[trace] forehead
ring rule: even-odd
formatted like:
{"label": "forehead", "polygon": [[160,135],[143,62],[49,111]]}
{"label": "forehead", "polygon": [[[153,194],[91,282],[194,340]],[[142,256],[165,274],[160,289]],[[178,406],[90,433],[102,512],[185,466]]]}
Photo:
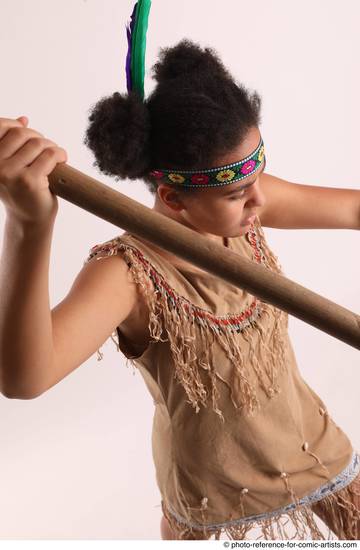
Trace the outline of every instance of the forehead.
{"label": "forehead", "polygon": [[233,183],[224,184],[218,187],[207,188],[206,190],[199,190],[199,192],[204,192],[210,198],[227,196],[248,188],[253,185],[256,180],[260,174],[264,171],[266,164],[266,160],[265,155],[263,161],[257,170],[247,177]]}
{"label": "forehead", "polygon": [[[262,137],[258,127],[253,127],[248,132],[245,139],[236,147],[231,151],[222,156],[217,158],[213,166],[209,166],[215,168],[230,165],[246,159],[252,155],[258,147]],[[265,163],[265,155],[262,164],[258,167],[256,171],[250,174],[250,175],[232,183],[224,184],[218,187],[211,188],[215,195],[222,194],[227,194],[234,190],[240,190],[246,188],[252,184],[264,169]],[[210,188],[206,190],[210,193]]]}
{"label": "forehead", "polygon": [[254,172],[248,177],[236,182],[232,184],[225,185],[225,188],[220,188],[223,195],[227,195],[247,188],[254,184],[259,175],[264,171],[266,164],[266,160],[265,155],[262,163],[255,172]]}

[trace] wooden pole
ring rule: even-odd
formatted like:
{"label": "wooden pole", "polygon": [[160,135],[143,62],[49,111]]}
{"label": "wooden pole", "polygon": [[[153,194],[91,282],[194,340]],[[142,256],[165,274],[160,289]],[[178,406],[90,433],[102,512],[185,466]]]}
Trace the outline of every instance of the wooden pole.
{"label": "wooden pole", "polygon": [[240,288],[317,328],[360,350],[360,316],[285,277],[266,268],[214,242],[193,230],[141,204],[65,163],[59,163],[48,177],[50,190],[60,197],[125,230],[178,256]]}

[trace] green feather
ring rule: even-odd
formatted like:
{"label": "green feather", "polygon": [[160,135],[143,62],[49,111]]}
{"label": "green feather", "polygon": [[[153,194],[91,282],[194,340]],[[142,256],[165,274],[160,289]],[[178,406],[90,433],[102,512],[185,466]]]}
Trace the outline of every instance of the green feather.
{"label": "green feather", "polygon": [[133,33],[131,51],[131,66],[132,88],[137,90],[143,100],[144,98],[144,84],[145,62],[146,40],[146,36],[148,25],[148,18],[151,4],[151,0],[138,0],[136,7],[135,18],[135,23]]}

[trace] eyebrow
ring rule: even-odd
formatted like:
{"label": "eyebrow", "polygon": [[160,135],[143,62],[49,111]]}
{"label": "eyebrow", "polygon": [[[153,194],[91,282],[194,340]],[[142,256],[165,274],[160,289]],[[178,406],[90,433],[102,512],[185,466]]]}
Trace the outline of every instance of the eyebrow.
{"label": "eyebrow", "polygon": [[[240,186],[235,189],[229,190],[231,191],[224,192],[224,196],[228,196],[236,193],[244,189],[246,189],[255,183],[256,179],[255,177],[255,179],[247,183],[246,185]],[[266,164],[266,157],[265,159],[262,168],[259,173],[259,174],[263,172],[265,168]]]}

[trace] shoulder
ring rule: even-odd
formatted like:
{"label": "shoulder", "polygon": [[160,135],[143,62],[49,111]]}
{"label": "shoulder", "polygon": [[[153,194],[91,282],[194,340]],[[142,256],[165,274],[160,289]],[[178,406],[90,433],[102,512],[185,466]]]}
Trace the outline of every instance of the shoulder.
{"label": "shoulder", "polygon": [[137,288],[136,281],[133,276],[130,263],[125,251],[118,246],[118,242],[116,238],[103,243],[97,244],[91,248],[82,268],[74,282],[73,287],[79,285],[92,287],[93,291],[97,293],[99,297],[109,304],[120,301],[127,304],[126,309],[131,312],[136,309],[138,302],[141,297]]}
{"label": "shoulder", "polygon": [[91,278],[96,282],[101,279],[101,285],[105,288],[104,297],[110,301],[112,294],[112,299],[116,301],[123,300],[131,304],[131,316],[137,316],[140,311],[143,315],[149,308],[149,304],[155,300],[155,289],[149,273],[149,267],[143,258],[140,250],[135,247],[130,239],[119,236],[94,246],[89,250],[89,254],[84,263],[84,270],[88,271]]}

